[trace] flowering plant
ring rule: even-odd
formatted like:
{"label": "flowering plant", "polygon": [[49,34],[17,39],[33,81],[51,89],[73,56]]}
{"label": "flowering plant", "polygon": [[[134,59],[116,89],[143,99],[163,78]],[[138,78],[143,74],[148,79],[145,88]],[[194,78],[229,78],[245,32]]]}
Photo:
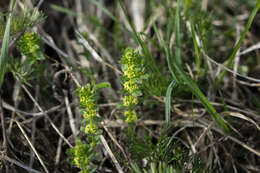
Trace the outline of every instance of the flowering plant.
{"label": "flowering plant", "polygon": [[144,79],[148,79],[148,75],[145,72],[144,63],[143,59],[139,53],[138,50],[135,50],[128,48],[124,51],[124,53],[120,62],[122,65],[122,69],[124,73],[122,77],[123,84],[124,90],[125,95],[123,99],[123,104],[126,108],[126,110],[124,114],[125,115],[125,119],[127,123],[135,123],[137,120],[137,116],[135,110],[135,109],[138,104],[138,97],[142,95],[142,93],[141,89]]}
{"label": "flowering plant", "polygon": [[103,83],[99,84],[94,84],[93,88],[90,84],[88,84],[82,87],[79,87],[76,93],[79,97],[80,101],[80,108],[81,108],[84,119],[82,122],[81,130],[87,135],[86,139],[84,142],[78,139],[76,140],[76,144],[74,148],[68,150],[67,152],[70,157],[69,160],[70,162],[80,168],[82,173],[94,172],[96,168],[95,166],[93,167],[90,166],[91,161],[94,160],[97,155],[95,151],[96,146],[99,144],[99,136],[102,132],[103,131],[98,128],[98,123],[99,119],[98,114],[98,106],[97,102],[96,93],[98,89],[111,86],[107,83]]}

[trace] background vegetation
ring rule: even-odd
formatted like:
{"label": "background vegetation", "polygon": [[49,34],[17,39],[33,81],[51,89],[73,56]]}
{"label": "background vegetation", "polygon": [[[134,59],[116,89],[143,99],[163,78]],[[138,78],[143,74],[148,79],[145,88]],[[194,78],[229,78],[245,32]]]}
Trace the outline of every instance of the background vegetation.
{"label": "background vegetation", "polygon": [[[1,13],[0,24],[1,53],[0,60],[0,83],[1,87],[0,104],[1,132],[0,139],[0,171],[5,172],[53,172],[57,173],[68,172],[170,172],[235,172],[260,172],[260,70],[259,39],[260,17],[259,13],[260,1],[232,0],[227,1],[221,0],[124,0],[66,0],[20,1],[16,0],[13,12]],[[130,80],[135,85],[134,89],[126,86]],[[135,57],[133,62],[128,61],[128,56]]]}

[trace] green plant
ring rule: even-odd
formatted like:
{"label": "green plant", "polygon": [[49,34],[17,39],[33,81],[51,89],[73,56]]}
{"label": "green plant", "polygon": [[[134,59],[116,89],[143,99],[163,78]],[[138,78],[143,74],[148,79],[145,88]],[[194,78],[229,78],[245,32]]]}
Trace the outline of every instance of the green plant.
{"label": "green plant", "polygon": [[122,69],[124,73],[122,77],[123,84],[124,88],[124,91],[125,95],[123,99],[123,104],[126,108],[125,114],[126,122],[129,123],[135,123],[137,120],[137,116],[135,112],[135,109],[138,104],[138,97],[142,95],[141,86],[143,82],[144,79],[147,79],[148,75],[145,74],[145,70],[142,57],[141,56],[138,52],[139,51],[135,50],[127,48],[124,52],[122,56],[122,58],[120,62],[122,65]]}
{"label": "green plant", "polygon": [[32,85],[36,78],[36,82],[40,82],[41,84],[45,86],[46,85],[46,81],[44,75],[45,57],[43,53],[43,49],[42,42],[40,35],[35,32],[33,32],[29,30],[26,31],[21,35],[17,41],[16,47],[23,57],[22,58],[10,57],[8,65],[8,69],[20,82],[24,83],[29,86],[33,86]]}
{"label": "green plant", "polygon": [[[88,144],[82,142],[82,141],[78,139],[77,138],[75,147],[67,151],[67,153],[69,156],[69,161],[73,164],[80,168],[82,173],[85,173],[94,172],[96,168],[95,166],[94,168],[90,166],[91,161],[97,156],[94,151],[95,147],[93,147]],[[95,140],[98,141],[98,139]]]}
{"label": "green plant", "polygon": [[[0,88],[1,86],[3,81],[7,63],[8,63],[7,58],[8,60],[8,51],[10,39],[10,37],[16,35],[17,33],[25,31],[25,30],[30,28],[41,22],[45,19],[45,17],[42,12],[38,11],[39,10],[35,8],[33,9],[26,8],[22,11],[22,15],[17,13],[12,11],[12,12],[8,14],[8,18],[6,22],[2,16],[0,19],[0,39],[4,38],[3,39],[2,47],[1,51],[0,60]],[[19,47],[20,51],[28,55],[29,52],[34,54],[33,56],[39,58],[43,59],[41,52],[40,38],[35,34],[27,32],[22,37],[18,47]],[[16,0],[12,0],[12,8],[13,10]],[[33,57],[31,53],[30,57]]]}
{"label": "green plant", "polygon": [[134,173],[181,173],[183,172],[179,170],[170,165],[166,165],[168,164],[161,162],[157,163],[154,162],[150,163],[150,167],[146,169],[144,168],[142,169],[135,164],[132,164],[132,166]]}
{"label": "green plant", "polygon": [[35,72],[35,68],[31,67],[32,68],[29,68],[27,63],[25,62],[23,62],[19,59],[11,59],[8,64],[8,70],[13,73],[13,75],[17,77],[20,81],[20,82],[24,83],[29,86],[31,86],[30,81],[31,81],[35,78],[33,74]]}
{"label": "green plant", "polygon": [[192,170],[188,170],[188,168],[185,172],[185,169],[181,168],[177,168],[172,165],[168,165],[167,163],[163,162],[154,162],[150,163],[150,168],[141,168],[137,165],[136,164],[132,164],[132,166],[134,173],[184,173],[190,171],[188,172],[195,173],[205,173],[208,171],[204,169],[199,169],[195,170],[193,166]]}
{"label": "green plant", "polygon": [[[133,164],[131,164],[132,168],[135,173],[146,172],[152,173],[156,172],[171,173],[182,173],[187,172],[198,173],[207,172],[205,166],[197,155],[189,155],[189,149],[182,147],[181,144],[175,141],[171,138],[166,136],[160,136],[160,137],[156,145],[152,144],[150,136],[143,139],[134,139],[130,145],[130,151],[132,152],[136,162]],[[149,164],[150,162],[150,167],[141,167],[137,164],[140,160],[145,158]]]}
{"label": "green plant", "polygon": [[96,166],[95,165],[91,166],[91,161],[92,161],[96,158],[97,154],[95,151],[96,146],[99,144],[99,136],[102,132],[103,131],[98,128],[99,117],[98,119],[98,109],[96,93],[100,88],[108,87],[110,86],[108,83],[94,84],[94,82],[92,87],[90,84],[88,84],[82,87],[79,87],[76,93],[80,99],[80,106],[83,117],[84,118],[82,122],[81,131],[83,131],[87,136],[84,142],[79,139],[76,140],[76,144],[74,148],[68,150],[67,153],[70,156],[69,161],[76,166],[81,169],[81,172],[84,173],[94,172],[96,168]]}
{"label": "green plant", "polygon": [[[0,57],[0,89],[2,86],[3,80],[6,68],[7,61],[8,57],[8,50],[10,38],[10,33],[12,17],[12,13],[10,13],[8,17],[8,19],[6,25],[4,25],[5,27],[3,36],[4,34],[2,45]],[[12,9],[13,9],[16,2],[15,0],[12,0]],[[1,24],[0,26],[2,26]],[[1,32],[1,28],[0,30]]]}
{"label": "green plant", "polygon": [[[23,31],[32,27],[44,21],[46,17],[45,17],[43,13],[36,8],[30,9],[29,7],[25,7],[23,11],[22,12],[18,12],[14,11],[12,14],[12,17],[10,21],[10,36],[13,36],[20,32],[24,32]],[[0,19],[0,38],[2,38],[4,34],[5,29],[7,25],[5,20],[2,16]]]}
{"label": "green plant", "polygon": [[25,56],[26,56],[27,60],[29,62],[29,66],[30,65],[37,63],[38,60],[44,60],[44,57],[42,51],[42,44],[40,36],[35,32],[27,31],[19,38],[19,39],[17,43],[18,50]]}

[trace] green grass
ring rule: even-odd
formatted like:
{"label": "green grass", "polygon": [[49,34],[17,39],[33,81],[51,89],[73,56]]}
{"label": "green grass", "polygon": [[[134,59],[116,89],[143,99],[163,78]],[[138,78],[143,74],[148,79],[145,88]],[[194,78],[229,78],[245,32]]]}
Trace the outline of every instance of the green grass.
{"label": "green grass", "polygon": [[[1,89],[2,85],[3,82],[6,69],[6,67],[8,59],[8,53],[10,38],[10,34],[12,17],[12,13],[10,13],[8,17],[7,22],[5,29],[2,45],[1,49],[0,60],[0,87]],[[12,9],[13,9],[16,2],[16,0],[12,0]]]}
{"label": "green grass", "polygon": [[[254,8],[251,14],[247,24],[244,31],[241,36],[238,42],[234,48],[234,49],[231,55],[228,59],[226,67],[229,68],[231,67],[232,63],[234,60],[237,53],[237,52],[241,46],[243,41],[245,38],[247,34],[247,33],[249,30],[256,15],[260,7],[260,0],[258,0],[257,3]],[[218,78],[218,80],[216,82],[216,87],[218,87],[222,81],[224,77],[225,76],[227,71],[225,70],[224,69]]]}

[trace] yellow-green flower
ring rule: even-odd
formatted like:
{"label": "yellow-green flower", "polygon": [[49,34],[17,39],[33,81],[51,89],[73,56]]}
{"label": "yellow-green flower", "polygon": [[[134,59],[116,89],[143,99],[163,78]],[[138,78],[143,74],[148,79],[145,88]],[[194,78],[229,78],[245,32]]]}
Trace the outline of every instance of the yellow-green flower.
{"label": "yellow-green flower", "polygon": [[76,166],[80,168],[83,166],[81,165],[88,165],[90,161],[87,154],[88,148],[87,144],[82,143],[79,139],[78,141],[77,139],[75,147],[69,151],[72,153],[73,157],[73,161]]}
{"label": "yellow-green flower", "polygon": [[128,96],[124,96],[123,101],[123,105],[127,107],[133,105],[133,104],[136,105],[138,104],[138,100],[136,96],[130,95]]}
{"label": "yellow-green flower", "polygon": [[144,72],[144,68],[143,61],[141,56],[137,50],[129,49],[130,48],[126,49],[121,59],[122,69],[124,73],[122,78],[123,80],[123,87],[126,94],[123,98],[123,104],[126,108],[125,115],[127,124],[128,123],[132,123],[136,122],[137,118],[137,116],[134,110],[133,109],[138,103],[138,96],[142,95],[141,88],[142,81],[145,77]]}
{"label": "yellow-green flower", "polygon": [[96,147],[99,143],[99,137],[101,130],[98,129],[98,124],[97,126],[98,120],[97,116],[98,112],[98,106],[97,101],[95,95],[98,89],[103,88],[109,86],[107,83],[100,83],[102,84],[97,84],[93,86],[89,84],[86,85],[82,87],[79,87],[76,93],[79,97],[80,103],[81,113],[83,113],[84,120],[82,121],[82,125],[81,129],[86,134],[86,139],[84,143],[79,140],[76,141],[76,146],[73,148],[68,150],[68,153],[71,157],[70,161],[74,164],[81,169],[81,173],[88,173],[88,172],[93,170],[92,166],[90,166],[90,163],[96,158],[97,154],[95,149]]}
{"label": "yellow-green flower", "polygon": [[124,76],[125,76],[130,79],[132,79],[138,77],[138,75],[135,70],[135,66],[133,65],[131,65],[131,67],[130,65],[126,71],[124,71]]}
{"label": "yellow-green flower", "polygon": [[29,58],[30,58],[35,61],[35,60],[39,60],[44,59],[44,57],[42,51],[42,44],[40,36],[35,32],[27,31],[19,38],[19,39],[17,43],[19,51],[24,55]]}
{"label": "yellow-green flower", "polygon": [[83,115],[85,118],[88,118],[88,120],[94,119],[97,115],[97,111],[94,109],[89,109],[85,111]]}
{"label": "yellow-green flower", "polygon": [[139,90],[138,84],[132,80],[130,78],[130,80],[125,82],[124,85],[124,89],[130,93],[131,94],[138,90]]}
{"label": "yellow-green flower", "polygon": [[91,109],[95,109],[96,105],[96,102],[94,98],[94,94],[92,90],[90,85],[87,85],[79,88],[78,89],[76,93],[79,97],[80,99],[80,103],[81,107]]}
{"label": "yellow-green flower", "polygon": [[127,48],[124,53],[122,57],[122,61],[125,61],[121,63],[124,64],[126,64],[130,66],[130,65],[134,65],[138,64],[140,56],[140,53],[139,55],[138,50],[134,50],[129,48]]}
{"label": "yellow-green flower", "polygon": [[136,113],[132,110],[129,110],[125,111],[126,120],[124,120],[128,123],[135,123],[137,121],[137,117]]}
{"label": "yellow-green flower", "polygon": [[95,124],[89,124],[87,125],[86,125],[85,129],[85,133],[88,134],[92,134],[92,135],[96,133],[98,129],[97,125]]}

